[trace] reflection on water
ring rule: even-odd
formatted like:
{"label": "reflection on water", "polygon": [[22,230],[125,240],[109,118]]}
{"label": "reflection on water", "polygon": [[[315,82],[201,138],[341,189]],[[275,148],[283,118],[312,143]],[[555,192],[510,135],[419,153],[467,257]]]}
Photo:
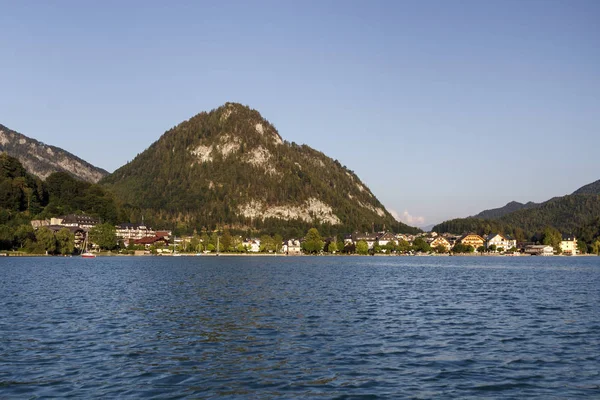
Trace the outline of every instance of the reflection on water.
{"label": "reflection on water", "polygon": [[416,398],[591,398],[600,397],[599,349],[600,341],[600,263],[597,258],[355,257],[246,257],[150,258],[99,258],[92,260],[53,258],[0,260],[0,397],[40,397],[275,398],[333,398],[339,396],[385,398],[411,397]]}

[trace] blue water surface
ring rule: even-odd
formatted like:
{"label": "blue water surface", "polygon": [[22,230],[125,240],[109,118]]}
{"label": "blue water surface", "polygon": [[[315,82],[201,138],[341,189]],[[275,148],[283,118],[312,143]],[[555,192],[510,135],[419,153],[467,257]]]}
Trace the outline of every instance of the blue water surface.
{"label": "blue water surface", "polygon": [[120,257],[91,259],[71,258],[0,258],[0,398],[238,398],[259,399],[282,398],[461,398],[600,398],[600,257]]}

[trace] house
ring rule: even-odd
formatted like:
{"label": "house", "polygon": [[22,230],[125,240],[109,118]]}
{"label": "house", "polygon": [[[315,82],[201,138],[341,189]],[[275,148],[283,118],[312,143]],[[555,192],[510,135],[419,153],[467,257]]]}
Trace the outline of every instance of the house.
{"label": "house", "polygon": [[524,251],[526,254],[544,256],[550,256],[554,254],[554,250],[552,246],[546,245],[526,245]]}
{"label": "house", "polygon": [[346,234],[344,238],[344,246],[352,245],[353,243],[353,235],[351,234]]}
{"label": "house", "polygon": [[476,234],[472,233],[468,233],[468,234],[463,235],[459,240],[460,243],[467,246],[468,245],[472,246],[475,250],[484,245],[485,240],[480,236]]}
{"label": "house", "polygon": [[301,254],[301,244],[299,240],[295,239],[291,239],[284,242],[283,251],[283,252],[290,255],[294,255]]}
{"label": "house", "polygon": [[396,240],[398,241],[403,240],[409,242],[412,240],[409,236],[410,235],[400,234],[396,234]]}
{"label": "house", "polygon": [[364,233],[354,232],[352,235],[352,239],[354,244],[358,243],[360,241],[365,241],[367,244],[369,249],[372,249],[374,245],[378,238],[377,234],[373,233]]}
{"label": "house", "polygon": [[391,242],[392,242],[397,245],[397,241],[395,235],[389,232],[384,232],[386,233],[380,233],[377,237],[377,242],[379,246],[385,246]]}
{"label": "house", "polygon": [[571,234],[567,235],[563,234],[562,239],[560,245],[561,250],[564,255],[576,255],[578,251],[577,248],[577,241],[575,236]]}
{"label": "house", "polygon": [[88,230],[100,223],[98,218],[83,214],[79,215],[72,214],[61,217],[51,218],[50,225],[57,225],[69,227],[78,227],[83,229]]}
{"label": "house", "polygon": [[528,241],[530,242],[518,242],[516,247],[518,251],[524,252],[524,250],[529,246],[537,244],[534,242]]}
{"label": "house", "polygon": [[486,237],[486,248],[489,248],[493,245],[498,249],[502,248],[505,252],[506,251],[516,246],[516,241],[509,236],[505,236],[501,234],[491,234]]}
{"label": "house", "polygon": [[81,248],[86,236],[86,231],[82,228],[69,226],[55,225],[49,225],[45,226],[55,234],[62,229],[68,229],[74,236],[74,244],[75,248]]}
{"label": "house", "polygon": [[489,249],[492,245],[493,246],[497,249],[498,248],[505,248],[505,244],[506,238],[502,235],[498,233],[492,233],[494,234],[489,234],[486,238],[486,248]]}
{"label": "house", "polygon": [[446,250],[446,251],[450,251],[452,247],[451,243],[445,238],[442,236],[438,236],[432,240],[430,244],[431,248],[434,248],[439,246],[443,246]]}
{"label": "house", "polygon": [[172,234],[172,231],[156,231],[155,235],[159,237],[163,237],[169,240]]}
{"label": "house", "polygon": [[[132,239],[140,239],[146,237],[152,237],[156,236],[156,232],[151,228],[148,227],[144,224],[140,224],[124,223],[116,226],[116,234],[119,239],[127,240]],[[163,234],[158,236],[164,236]]]}
{"label": "house", "polygon": [[462,236],[450,233],[443,233],[442,236],[446,238],[450,243],[453,243],[459,240],[461,237]]}
{"label": "house", "polygon": [[147,248],[153,245],[155,246],[159,245],[167,246],[169,245],[169,241],[164,237],[155,236],[153,237],[146,237],[138,239],[135,239],[133,242],[134,245],[142,245],[146,247]]}
{"label": "house", "polygon": [[517,247],[517,240],[512,237],[513,236],[507,235],[504,237],[506,238],[506,242],[505,251],[508,250],[512,249]]}
{"label": "house", "polygon": [[248,252],[252,252],[256,253],[260,252],[260,240],[258,239],[247,239],[243,241],[242,245],[246,248]]}

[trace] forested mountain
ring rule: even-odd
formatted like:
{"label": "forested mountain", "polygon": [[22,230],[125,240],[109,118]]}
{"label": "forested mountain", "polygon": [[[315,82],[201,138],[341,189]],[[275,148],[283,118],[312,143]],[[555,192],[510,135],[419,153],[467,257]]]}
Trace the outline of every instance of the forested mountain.
{"label": "forested mountain", "polygon": [[522,233],[525,237],[530,237],[541,231],[547,226],[552,226],[564,233],[573,233],[594,219],[600,217],[600,195],[569,195],[561,197],[557,197],[540,204],[536,207],[528,209],[522,209],[494,219],[485,219],[472,217],[460,219],[449,220],[435,226],[433,230],[437,232],[446,232],[461,233],[470,231],[485,234],[493,232],[500,232],[510,234]]}
{"label": "forested mountain", "polygon": [[528,209],[537,207],[541,204],[538,203],[530,202],[524,204],[516,201],[511,201],[504,206],[500,208],[485,210],[474,216],[472,218],[492,219],[496,219],[513,212],[524,209]]}
{"label": "forested mountain", "polygon": [[573,194],[577,195],[578,194],[593,194],[600,195],[600,180],[598,180],[594,182],[586,185],[580,188],[573,193]]}
{"label": "forested mountain", "polygon": [[500,218],[500,221],[509,225],[519,227],[528,232],[532,232],[540,230],[547,226],[553,226],[563,233],[572,233],[576,229],[592,219],[600,216],[600,195],[568,195],[561,197],[557,197],[543,203],[538,207],[527,210],[520,210]]}
{"label": "forested mountain", "polygon": [[316,226],[324,234],[349,232],[356,229],[365,230],[388,228],[405,232],[417,232],[418,229],[397,222],[358,177],[349,169],[309,146],[283,141],[276,129],[256,111],[236,103],[228,103],[214,110],[201,113],[169,130],[147,149],[132,161],[102,180],[102,184],[114,191],[130,214],[129,220],[138,220],[142,215],[156,226],[164,226],[181,231],[202,227],[213,229],[218,226],[232,229],[272,231],[284,234],[305,234],[307,227]]}
{"label": "forested mountain", "polygon": [[0,153],[5,151],[8,155],[18,159],[28,172],[42,179],[45,179],[54,172],[66,172],[77,178],[94,184],[109,173],[104,170],[96,167],[68,152],[57,147],[44,144],[12,130],[0,124]]}
{"label": "forested mountain", "polygon": [[523,238],[531,238],[548,226],[552,226],[564,233],[574,233],[582,229],[600,216],[600,179],[577,190],[571,195],[553,198],[545,202],[539,203],[529,202],[524,204],[514,201],[507,204],[501,208],[486,210],[474,216],[466,218],[461,218],[445,221],[433,227],[433,231],[458,233],[473,232],[484,234],[495,232],[514,234]]}
{"label": "forested mountain", "polygon": [[[532,202],[522,203],[515,201],[511,201],[502,207],[493,209],[485,210],[469,218],[490,219],[496,219],[519,210],[535,208],[540,206],[546,203],[536,203]],[[591,183],[584,186],[571,193],[575,195],[584,194],[595,194],[600,195],[600,180]],[[552,199],[548,201],[555,200]]]}

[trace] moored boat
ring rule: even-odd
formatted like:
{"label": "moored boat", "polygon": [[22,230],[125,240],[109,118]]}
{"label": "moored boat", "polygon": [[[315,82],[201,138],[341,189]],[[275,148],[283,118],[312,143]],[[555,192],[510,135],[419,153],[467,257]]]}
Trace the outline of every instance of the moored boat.
{"label": "moored boat", "polygon": [[84,258],[96,258],[96,255],[93,253],[89,251],[88,247],[89,243],[88,238],[88,234],[86,234],[83,245],[83,252],[81,253],[81,257]]}

